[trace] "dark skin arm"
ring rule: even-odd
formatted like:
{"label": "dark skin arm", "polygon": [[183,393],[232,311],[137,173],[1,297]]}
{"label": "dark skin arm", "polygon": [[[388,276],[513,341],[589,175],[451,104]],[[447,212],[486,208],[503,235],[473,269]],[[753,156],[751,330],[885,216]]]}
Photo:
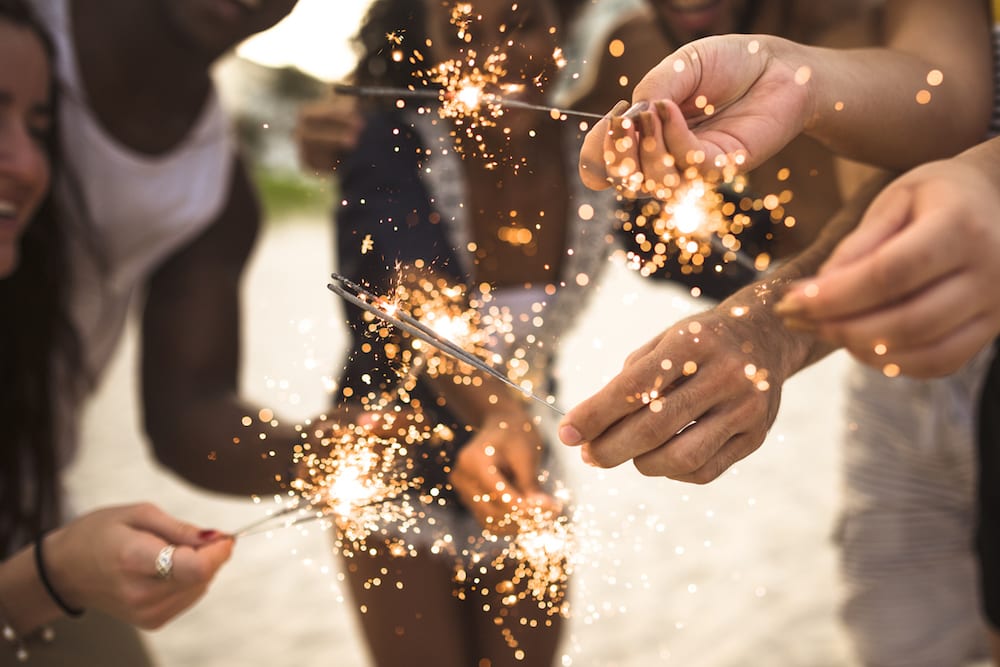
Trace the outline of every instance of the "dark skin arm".
{"label": "dark skin arm", "polygon": [[816,241],[805,251],[777,269],[764,281],[744,288],[714,308],[673,325],[629,356],[621,373],[597,393],[573,409],[562,421],[559,437],[567,445],[582,445],[582,459],[599,467],[614,467],[631,459],[641,474],[703,484],[715,479],[762,444],[779,408],[781,387],[790,376],[826,355],[833,347],[806,334],[786,329],[772,309],[793,280],[814,273],[840,240],[853,229],[870,201],[888,179],[880,177],[867,184],[840,213],[833,217]]}
{"label": "dark skin arm", "polygon": [[[142,349],[142,385],[145,427],[152,441],[157,459],[189,482],[209,490],[240,495],[273,493],[279,490],[279,479],[289,465],[291,445],[300,437],[289,424],[273,428],[258,421],[259,407],[249,405],[238,397],[240,350],[240,278],[258,231],[260,215],[254,192],[241,162],[237,158],[227,202],[218,218],[203,234],[162,264],[149,283],[143,318]],[[251,428],[241,425],[244,415],[254,418]],[[258,438],[261,431],[267,434],[265,441]]]}

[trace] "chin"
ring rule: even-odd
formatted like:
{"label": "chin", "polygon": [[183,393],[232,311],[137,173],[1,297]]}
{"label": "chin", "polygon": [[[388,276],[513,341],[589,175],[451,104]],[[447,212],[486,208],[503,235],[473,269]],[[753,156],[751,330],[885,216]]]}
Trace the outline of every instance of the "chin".
{"label": "chin", "polygon": [[0,244],[0,279],[5,279],[12,275],[18,267],[19,263],[19,253],[15,245],[6,245]]}

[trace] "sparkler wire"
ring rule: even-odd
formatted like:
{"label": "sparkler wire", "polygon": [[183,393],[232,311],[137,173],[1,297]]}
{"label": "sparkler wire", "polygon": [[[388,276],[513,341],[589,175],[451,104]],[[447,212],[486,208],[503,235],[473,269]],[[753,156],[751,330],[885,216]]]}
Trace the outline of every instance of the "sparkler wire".
{"label": "sparkler wire", "polygon": [[[333,90],[339,94],[363,97],[386,97],[442,100],[443,91],[431,89],[417,89],[371,86],[359,86],[344,84],[333,84]],[[493,104],[510,108],[526,109],[577,117],[595,119],[603,119],[604,115],[594,113],[535,104],[491,94],[484,94],[484,101]]]}
{"label": "sparkler wire", "polygon": [[491,376],[516,390],[521,394],[564,416],[566,413],[545,399],[531,392],[527,391],[481,359],[465,350],[458,345],[434,331],[418,320],[400,309],[393,314],[378,306],[378,297],[340,274],[334,273],[330,276],[334,282],[328,284],[328,288],[351,303],[374,315],[380,319],[432,346],[455,359]]}

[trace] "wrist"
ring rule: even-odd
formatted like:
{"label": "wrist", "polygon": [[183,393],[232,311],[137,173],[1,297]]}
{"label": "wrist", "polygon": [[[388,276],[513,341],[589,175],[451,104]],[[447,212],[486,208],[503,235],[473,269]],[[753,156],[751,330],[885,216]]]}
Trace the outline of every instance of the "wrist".
{"label": "wrist", "polygon": [[828,77],[824,66],[826,62],[818,53],[819,49],[776,36],[766,35],[761,37],[773,60],[779,62],[787,70],[789,78],[788,84],[800,89],[802,93],[802,100],[798,118],[799,124],[797,130],[808,134],[821,122],[823,109],[827,106],[832,109],[835,101],[826,102],[825,93],[830,92],[823,82]]}
{"label": "wrist", "polygon": [[50,533],[39,536],[34,545],[35,555],[36,574],[54,604],[68,617],[79,617],[84,612],[82,595],[74,581],[74,563],[69,550],[66,545],[66,528],[62,527]]}

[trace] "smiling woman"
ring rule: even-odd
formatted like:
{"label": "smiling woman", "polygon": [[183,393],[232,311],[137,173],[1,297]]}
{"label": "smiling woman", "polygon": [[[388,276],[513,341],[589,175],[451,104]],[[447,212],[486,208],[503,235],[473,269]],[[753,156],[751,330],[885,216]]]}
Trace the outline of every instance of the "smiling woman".
{"label": "smiling woman", "polygon": [[[288,17],[273,28],[257,35],[243,43],[237,51],[240,56],[271,67],[293,66],[321,79],[334,80],[341,78],[353,68],[355,57],[350,45],[350,38],[370,4],[369,0],[345,3],[326,0],[300,0],[296,8]],[[244,2],[255,2],[258,0],[240,0]]]}

